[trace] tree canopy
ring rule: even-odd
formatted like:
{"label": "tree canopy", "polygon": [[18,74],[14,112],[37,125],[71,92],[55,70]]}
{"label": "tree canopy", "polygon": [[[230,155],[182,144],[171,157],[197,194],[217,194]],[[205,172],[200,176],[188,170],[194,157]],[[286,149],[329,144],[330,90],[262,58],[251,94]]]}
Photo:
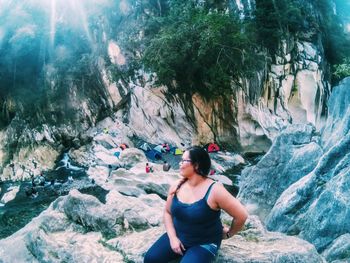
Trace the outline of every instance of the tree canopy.
{"label": "tree canopy", "polygon": [[142,60],[147,70],[156,72],[158,83],[167,85],[172,93],[192,93],[197,92],[206,97],[218,96],[231,90],[232,82],[238,81],[240,77],[249,75],[256,67],[258,60],[254,50],[256,46],[243,29],[243,24],[235,14],[221,9],[213,9],[198,5],[193,1],[175,1],[170,7],[168,13],[162,17],[158,17],[153,19],[146,30],[146,47],[144,51]]}

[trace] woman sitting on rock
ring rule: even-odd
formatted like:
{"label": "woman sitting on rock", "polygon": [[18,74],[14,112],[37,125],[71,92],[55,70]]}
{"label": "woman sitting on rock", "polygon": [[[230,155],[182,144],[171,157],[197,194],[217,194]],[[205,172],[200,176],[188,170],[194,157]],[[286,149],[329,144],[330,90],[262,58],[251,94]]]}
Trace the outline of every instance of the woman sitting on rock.
{"label": "woman sitting on rock", "polygon": [[[164,214],[164,220],[166,231],[147,252],[144,259],[144,263],[160,263],[169,262],[175,259],[181,258],[181,262],[200,263],[212,262],[216,256],[222,240],[229,238],[238,232],[243,226],[248,215],[244,206],[225,189],[222,184],[217,183],[207,177],[210,170],[211,164],[210,158],[207,152],[201,147],[195,146],[185,151],[180,162],[180,173],[184,178],[170,188],[166,203]],[[220,218],[221,208],[234,218],[233,219],[230,227],[223,227]]]}

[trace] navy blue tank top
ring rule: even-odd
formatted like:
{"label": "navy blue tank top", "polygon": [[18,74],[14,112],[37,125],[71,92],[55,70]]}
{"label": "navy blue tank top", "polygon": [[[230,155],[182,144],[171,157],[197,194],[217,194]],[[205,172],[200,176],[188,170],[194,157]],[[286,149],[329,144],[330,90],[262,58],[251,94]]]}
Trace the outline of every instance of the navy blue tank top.
{"label": "navy blue tank top", "polygon": [[213,182],[209,187],[204,197],[196,202],[189,204],[183,203],[178,199],[176,193],[174,196],[171,207],[171,212],[176,233],[178,237],[184,245],[186,247],[190,247],[195,245],[215,243],[220,246],[222,238],[222,229],[223,229],[220,218],[221,210],[214,210],[208,205],[207,200],[211,189],[215,182]]}

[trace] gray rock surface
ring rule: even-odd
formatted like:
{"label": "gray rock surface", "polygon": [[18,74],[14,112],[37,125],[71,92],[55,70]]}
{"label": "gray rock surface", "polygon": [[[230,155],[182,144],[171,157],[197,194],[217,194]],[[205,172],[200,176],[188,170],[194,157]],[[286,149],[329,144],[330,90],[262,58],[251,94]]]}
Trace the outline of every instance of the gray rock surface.
{"label": "gray rock surface", "polygon": [[328,262],[339,262],[337,263],[344,262],[349,262],[350,248],[350,234],[348,233],[343,235],[342,235],[333,241],[331,245],[322,253]]}
{"label": "gray rock surface", "polygon": [[[248,262],[265,263],[275,262],[276,263],[288,263],[292,262],[305,263],[318,263],[325,262],[322,256],[318,255],[313,245],[295,237],[289,237],[279,233],[269,232],[264,229],[259,220],[255,217],[251,217],[246,225],[246,229],[236,236],[228,240],[223,241],[219,254],[215,262],[240,263]],[[123,251],[130,262],[135,262],[139,263],[143,262],[143,257],[148,249],[158,237],[164,233],[164,227],[157,227],[142,232],[130,234],[128,238],[120,237],[109,240],[108,244],[116,248],[117,251]]]}
{"label": "gray rock surface", "polygon": [[104,243],[108,238],[134,231],[159,225],[162,221],[162,208],[165,202],[157,196],[153,195],[143,197],[138,199],[131,197],[126,197],[118,193],[112,191],[108,194],[106,204],[102,204],[93,196],[81,194],[76,190],[72,190],[67,196],[59,198],[51,204],[49,208],[32,221],[24,228],[7,238],[0,240],[0,262],[5,263],[20,262],[126,262],[121,254],[109,247]]}
{"label": "gray rock surface", "polygon": [[[0,241],[0,263],[12,263],[14,259],[18,262],[80,262],[84,263],[97,262],[143,262],[143,257],[147,250],[164,231],[162,219],[164,203],[157,194],[142,195],[137,198],[124,196],[116,191],[111,191],[106,198],[106,204],[101,203],[94,197],[80,193],[76,190],[72,190],[67,196],[58,198],[50,207],[33,220],[25,227],[11,236]],[[291,262],[312,263],[324,262],[323,258],[317,253],[313,245],[295,237],[289,237],[283,234],[266,231],[258,218],[253,216],[249,220],[244,231],[231,239],[223,242],[221,250],[216,262],[268,262],[272,259],[277,263]]]}
{"label": "gray rock surface", "polygon": [[329,113],[328,116],[327,121],[322,130],[322,141],[325,149],[327,150],[331,148],[337,141],[343,137],[349,132],[350,126],[350,106],[350,76],[341,81],[339,85],[333,88],[332,93],[329,99],[328,104],[328,109]]}
{"label": "gray rock surface", "polygon": [[240,191],[238,196],[247,206],[251,213],[257,214],[264,218],[268,214],[283,191],[287,189],[292,184],[313,170],[322,153],[322,149],[317,143],[318,139],[312,126],[310,125],[292,125],[285,130],[275,140],[271,148],[255,166],[248,167],[243,170],[240,181]]}
{"label": "gray rock surface", "polygon": [[[349,91],[349,78],[339,86],[335,88],[335,92],[331,96],[329,107],[330,109],[330,119],[334,120],[334,123],[328,123],[324,130],[322,136],[326,151],[318,161],[318,163],[314,170],[291,186],[280,196],[268,217],[266,221],[268,229],[297,235],[302,238],[309,241],[314,244],[318,251],[327,251],[326,254],[329,255],[335,251],[334,242],[340,237],[350,232],[350,210],[348,205],[350,201],[350,169],[349,165],[350,159],[350,136],[349,129],[350,109],[347,103],[349,96],[345,96]],[[350,253],[344,252],[334,252],[332,260],[350,260]]]}

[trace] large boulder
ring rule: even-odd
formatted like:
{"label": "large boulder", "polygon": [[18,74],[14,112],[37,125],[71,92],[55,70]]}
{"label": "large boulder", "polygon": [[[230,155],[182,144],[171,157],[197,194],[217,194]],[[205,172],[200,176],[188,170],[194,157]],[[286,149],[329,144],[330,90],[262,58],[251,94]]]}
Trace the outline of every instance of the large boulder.
{"label": "large boulder", "polygon": [[120,161],[124,164],[126,168],[130,168],[137,164],[141,162],[147,162],[147,159],[143,151],[139,149],[135,148],[128,148],[124,150],[123,150],[120,155],[119,157]]}
{"label": "large boulder", "polygon": [[[296,237],[291,237],[278,233],[270,232],[266,231],[258,219],[254,216],[249,218],[244,231],[230,239],[222,242],[221,248],[215,262],[227,262],[238,263],[251,262],[268,263],[272,262],[281,263],[297,262],[304,263],[322,263],[326,261],[319,255],[313,245]],[[149,248],[165,231],[163,227],[159,227],[132,234],[127,237],[119,237],[109,240],[108,244],[113,247],[118,251],[123,251],[127,257],[131,262],[142,263],[143,257]]]}
{"label": "large boulder", "polygon": [[[320,252],[324,251],[325,255],[333,260],[350,260],[350,255],[348,246],[334,247],[334,241],[350,232],[350,210],[349,206],[350,198],[350,169],[349,165],[350,159],[350,135],[349,131],[350,115],[350,108],[347,102],[349,99],[349,77],[337,87],[335,87],[330,99],[329,109],[330,119],[334,120],[334,123],[328,123],[323,132],[322,136],[326,151],[319,160],[317,166],[309,174],[292,185],[280,196],[268,217],[266,221],[268,229],[278,231],[294,234],[313,243]],[[330,134],[333,130],[335,134]]]}
{"label": "large boulder", "polygon": [[318,138],[315,134],[314,128],[310,125],[293,125],[284,130],[275,140],[271,148],[265,156],[254,166],[249,167],[243,170],[240,182],[240,191],[238,196],[247,206],[251,213],[257,214],[264,218],[270,211],[281,194],[292,184],[312,171],[316,165],[322,153],[321,147],[317,144]]}
{"label": "large boulder", "polygon": [[268,228],[275,231],[285,232],[291,234],[297,234],[301,237],[313,243],[320,252],[326,249],[334,239],[350,231],[350,209],[348,205],[350,201],[350,168],[348,164],[350,161],[350,156],[348,152],[350,148],[350,134],[349,134],[335,145],[322,157],[314,171],[291,186],[281,195],[266,220]]}
{"label": "large boulder", "polygon": [[124,255],[104,243],[110,238],[120,235],[126,236],[136,230],[144,230],[152,226],[159,226],[162,221],[162,210],[165,202],[155,195],[146,195],[139,198],[126,197],[115,191],[111,191],[106,198],[106,204],[101,203],[93,196],[82,194],[73,189],[67,196],[59,198],[51,204],[49,208],[42,213],[23,228],[11,236],[0,240],[0,263],[23,262],[128,262]]}
{"label": "large boulder", "polygon": [[341,236],[334,240],[330,246],[322,253],[328,262],[333,262],[344,263],[349,262],[350,244],[350,234],[348,233]]}

